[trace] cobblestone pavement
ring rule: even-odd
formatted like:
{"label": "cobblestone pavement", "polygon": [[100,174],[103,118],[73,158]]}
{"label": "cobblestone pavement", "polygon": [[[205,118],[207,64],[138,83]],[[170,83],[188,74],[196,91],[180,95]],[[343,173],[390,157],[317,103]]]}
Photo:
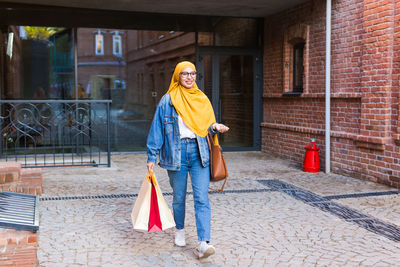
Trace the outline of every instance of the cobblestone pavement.
{"label": "cobblestone pavement", "polygon": [[[260,152],[228,152],[226,156],[230,175],[224,194],[210,194],[212,209],[212,242],[216,248],[216,254],[205,260],[198,261],[192,251],[197,244],[192,195],[188,195],[186,225],[187,245],[184,249],[173,245],[174,231],[170,229],[160,233],[143,233],[132,229],[130,215],[135,198],[120,196],[120,194],[137,194],[146,171],[144,154],[112,155],[112,168],[62,168],[44,170],[44,192],[40,206],[40,229],[38,258],[41,266],[398,266],[400,261],[400,241],[367,229],[349,219],[344,219],[334,212],[329,212],[293,197],[284,190],[272,190],[257,180],[277,180],[296,187],[303,193],[311,192],[320,197],[331,197],[336,195],[395,191],[389,187],[333,174],[314,174],[302,172],[298,167]],[[360,197],[350,195],[346,198],[327,200],[332,205],[339,204],[364,214],[368,222],[372,220],[390,224],[391,234],[400,235],[400,194],[394,194]],[[163,192],[171,192],[165,171],[158,167],[155,172]],[[99,196],[116,194],[113,198],[79,199],[78,196]],[[166,201],[171,204],[173,198],[167,194]],[[59,198],[65,196],[76,197],[68,200]]]}

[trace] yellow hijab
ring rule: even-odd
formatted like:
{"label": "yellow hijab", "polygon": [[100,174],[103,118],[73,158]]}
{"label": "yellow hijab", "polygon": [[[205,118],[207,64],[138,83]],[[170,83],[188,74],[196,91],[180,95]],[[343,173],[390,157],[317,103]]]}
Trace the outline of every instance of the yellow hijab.
{"label": "yellow hijab", "polygon": [[211,104],[207,96],[198,88],[195,82],[192,88],[188,89],[182,86],[179,81],[180,75],[183,69],[189,67],[196,71],[195,65],[187,61],[182,62],[178,63],[173,74],[169,88],[167,92],[170,94],[172,103],[178,113],[181,117],[184,123],[196,134],[202,137],[206,136],[208,132],[208,127],[212,124],[216,122],[215,115]]}

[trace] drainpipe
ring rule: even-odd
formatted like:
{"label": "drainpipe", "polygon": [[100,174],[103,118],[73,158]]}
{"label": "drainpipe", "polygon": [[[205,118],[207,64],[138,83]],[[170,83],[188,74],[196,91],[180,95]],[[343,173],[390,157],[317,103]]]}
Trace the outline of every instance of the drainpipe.
{"label": "drainpipe", "polygon": [[326,0],[326,55],[325,78],[325,148],[325,173],[330,173],[330,137],[331,133],[330,128],[330,82],[331,60],[331,0]]}

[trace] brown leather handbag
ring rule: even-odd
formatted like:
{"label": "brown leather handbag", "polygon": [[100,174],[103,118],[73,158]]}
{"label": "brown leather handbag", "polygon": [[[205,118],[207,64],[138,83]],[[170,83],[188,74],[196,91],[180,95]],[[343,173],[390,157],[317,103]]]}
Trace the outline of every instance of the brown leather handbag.
{"label": "brown leather handbag", "polygon": [[215,142],[214,138],[217,138],[217,135],[213,138],[210,133],[207,136],[207,140],[210,151],[210,180],[211,182],[215,182],[225,180],[221,188],[222,189],[218,189],[215,191],[222,191],[224,187],[227,180],[228,174],[224,155],[223,155],[221,146],[217,144],[215,144]]}

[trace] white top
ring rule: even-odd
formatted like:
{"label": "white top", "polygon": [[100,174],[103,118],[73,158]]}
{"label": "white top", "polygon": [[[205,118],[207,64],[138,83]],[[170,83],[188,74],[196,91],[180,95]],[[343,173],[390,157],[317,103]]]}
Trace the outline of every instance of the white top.
{"label": "white top", "polygon": [[185,124],[180,116],[178,116],[178,120],[180,136],[181,140],[183,138],[196,138],[196,136],[194,132]]}

